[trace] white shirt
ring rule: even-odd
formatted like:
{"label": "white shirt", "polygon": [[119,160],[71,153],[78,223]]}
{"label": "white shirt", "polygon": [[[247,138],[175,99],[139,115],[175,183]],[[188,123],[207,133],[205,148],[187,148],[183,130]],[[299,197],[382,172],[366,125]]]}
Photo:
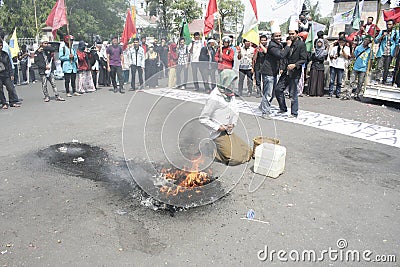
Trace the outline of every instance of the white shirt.
{"label": "white shirt", "polygon": [[248,48],[246,49],[243,45],[240,49],[241,56],[240,62],[239,69],[247,70],[252,69],[253,59],[255,51],[255,49],[251,46]]}
{"label": "white shirt", "polygon": [[[341,69],[345,69],[345,67],[347,60],[343,55],[341,50],[340,56],[335,59],[330,59],[330,66],[336,68]],[[337,56],[337,52],[338,46],[333,46],[329,54],[330,57]],[[344,46],[344,51],[349,57],[350,55],[350,49],[348,46]]]}
{"label": "white shirt", "polygon": [[220,136],[221,132],[217,130],[222,126],[220,125],[225,125],[232,124],[236,125],[239,116],[239,112],[235,96],[233,96],[230,102],[225,101],[224,97],[221,93],[217,87],[210,93],[210,94],[208,99],[204,107],[199,119],[202,124],[209,128],[210,132],[210,138],[215,139]]}
{"label": "white shirt", "polygon": [[193,45],[193,50],[191,54],[191,62],[199,62],[199,58],[201,49],[203,46],[203,44],[201,40],[196,40],[198,41],[194,41],[189,45],[188,50],[191,51]]}

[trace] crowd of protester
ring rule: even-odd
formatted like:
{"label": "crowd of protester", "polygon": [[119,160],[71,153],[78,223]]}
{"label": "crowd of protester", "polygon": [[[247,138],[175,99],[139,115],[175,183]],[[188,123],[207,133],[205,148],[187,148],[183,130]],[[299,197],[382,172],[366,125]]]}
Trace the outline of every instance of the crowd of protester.
{"label": "crowd of protester", "polygon": [[[156,89],[159,85],[159,79],[168,79],[168,87],[184,89],[192,82],[195,91],[203,90],[209,94],[216,85],[218,74],[225,69],[236,69],[240,75],[234,92],[239,96],[254,96],[262,98],[259,108],[262,112],[264,118],[269,118],[271,103],[275,96],[279,105],[279,113],[287,113],[285,96],[289,98],[291,103],[291,117],[298,117],[298,96],[325,96],[326,67],[329,63],[329,77],[328,98],[359,99],[365,80],[365,76],[371,56],[370,43],[374,42],[378,45],[375,78],[385,85],[388,81],[389,69],[393,59],[396,58],[396,66],[391,83],[400,85],[398,46],[400,36],[398,30],[393,29],[394,21],[390,20],[386,22],[386,29],[381,31],[373,22],[372,16],[358,30],[348,36],[344,33],[340,33],[338,38],[330,44],[322,32],[318,32],[311,52],[307,52],[305,42],[311,25],[306,17],[301,15],[296,29],[289,29],[289,35],[284,42],[279,27],[272,25],[271,36],[260,35],[259,46],[245,40],[235,47],[233,36],[224,36],[219,42],[212,38],[204,39],[198,32],[194,33],[192,41],[188,44],[186,39],[182,37],[175,43],[162,37],[160,45],[156,38],[149,44],[146,37],[132,39],[127,45],[120,44],[117,36],[111,39],[111,43],[105,42],[97,43],[90,48],[84,41],[80,41],[76,48],[72,34],[64,36],[63,43],[57,52],[50,44],[47,38],[42,39],[38,48],[33,54],[29,52],[26,45],[22,46],[18,56],[11,59],[7,43],[1,40],[3,51],[1,55],[0,72],[1,89],[0,96],[1,105],[3,109],[20,106],[15,86],[18,73],[18,61],[22,76],[22,84],[28,83],[28,73],[32,82],[37,81],[31,63],[32,56],[37,66],[45,102],[49,102],[51,98],[46,85],[50,83],[56,101],[66,101],[60,95],[55,82],[56,61],[61,61],[66,97],[78,96],[95,91],[100,87],[111,87],[114,93],[125,93],[125,86],[132,91],[148,87]],[[3,84],[7,90],[9,97],[8,102],[3,92]],[[193,80],[188,83],[189,69]],[[246,81],[247,93],[243,93]],[[0,37],[4,40],[4,32]]]}

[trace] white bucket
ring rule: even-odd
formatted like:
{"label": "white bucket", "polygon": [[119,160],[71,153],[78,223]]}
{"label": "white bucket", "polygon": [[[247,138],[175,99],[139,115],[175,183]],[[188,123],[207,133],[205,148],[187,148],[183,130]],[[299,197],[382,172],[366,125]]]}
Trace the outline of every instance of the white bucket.
{"label": "white bucket", "polygon": [[281,174],[284,172],[285,164],[286,152],[286,148],[282,146],[274,144],[268,143],[263,143],[256,147],[255,154],[254,172],[263,175],[273,178],[277,178]]}

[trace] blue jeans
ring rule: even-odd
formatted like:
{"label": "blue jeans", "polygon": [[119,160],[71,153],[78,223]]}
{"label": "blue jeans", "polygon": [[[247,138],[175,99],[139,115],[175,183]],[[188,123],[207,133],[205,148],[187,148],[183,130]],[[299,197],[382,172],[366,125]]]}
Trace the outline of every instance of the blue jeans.
{"label": "blue jeans", "polygon": [[262,100],[260,106],[260,108],[263,114],[268,114],[272,111],[270,111],[271,107],[270,100],[277,81],[277,77],[275,76],[269,76],[262,74],[263,85],[263,89]]}
{"label": "blue jeans", "polygon": [[330,80],[329,91],[329,95],[332,96],[333,94],[333,90],[335,81],[336,79],[336,90],[335,95],[338,96],[340,95],[341,91],[342,82],[344,74],[344,69],[340,69],[332,67],[330,67]]}

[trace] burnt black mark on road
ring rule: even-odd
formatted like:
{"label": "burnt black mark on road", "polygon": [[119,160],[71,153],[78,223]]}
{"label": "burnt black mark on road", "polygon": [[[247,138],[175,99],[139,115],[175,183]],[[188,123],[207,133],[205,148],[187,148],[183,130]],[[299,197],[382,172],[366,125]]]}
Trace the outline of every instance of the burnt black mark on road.
{"label": "burnt black mark on road", "polygon": [[387,162],[393,159],[392,156],[382,152],[358,147],[354,147],[350,148],[346,148],[338,152],[346,158],[357,162],[372,163],[376,163]]}

